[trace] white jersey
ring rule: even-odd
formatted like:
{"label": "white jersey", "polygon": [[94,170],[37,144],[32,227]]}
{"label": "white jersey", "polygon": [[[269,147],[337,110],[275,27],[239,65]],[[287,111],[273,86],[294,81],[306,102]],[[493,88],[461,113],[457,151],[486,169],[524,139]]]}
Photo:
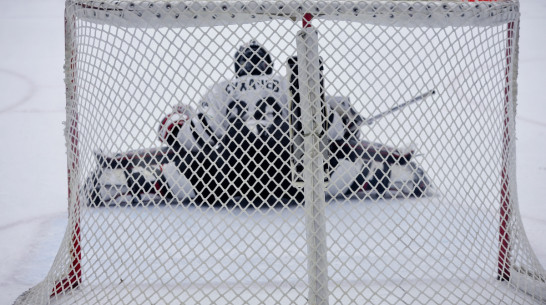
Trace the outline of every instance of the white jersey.
{"label": "white jersey", "polygon": [[288,117],[288,99],[287,95],[288,91],[286,79],[277,75],[269,75],[259,76],[249,75],[216,84],[204,97],[199,106],[198,113],[203,113],[208,121],[211,129],[213,130],[217,137],[221,137],[225,131],[229,128],[230,120],[234,117],[239,117],[243,120],[253,122],[261,119],[257,117],[261,108],[268,106],[265,102],[268,98],[276,104],[268,107],[276,108],[281,111],[280,115],[283,117]]}
{"label": "white jersey", "polygon": [[[178,140],[189,150],[197,150],[206,143],[213,145],[225,134],[234,118],[242,119],[252,132],[257,132],[257,124],[266,127],[273,122],[273,116],[278,115],[287,122],[289,113],[288,83],[285,77],[276,74],[259,76],[251,75],[239,77],[231,80],[221,82],[213,86],[204,96],[191,120],[191,124],[184,124],[177,136]],[[329,139],[338,139],[343,137],[344,131],[344,126],[340,116],[337,112],[330,109],[329,114],[330,123],[328,133]],[[187,107],[186,105],[179,105],[178,110]],[[328,100],[341,98],[326,97]]]}

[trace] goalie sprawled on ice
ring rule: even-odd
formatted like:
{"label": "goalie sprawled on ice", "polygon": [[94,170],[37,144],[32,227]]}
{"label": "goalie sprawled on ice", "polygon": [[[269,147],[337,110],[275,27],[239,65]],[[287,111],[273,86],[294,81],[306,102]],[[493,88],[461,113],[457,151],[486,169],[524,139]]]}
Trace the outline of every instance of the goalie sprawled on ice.
{"label": "goalie sprawled on ice", "polygon": [[[162,199],[192,200],[198,203],[223,204],[230,202],[256,205],[303,200],[303,191],[295,182],[301,173],[301,162],[297,158],[297,139],[298,128],[293,116],[298,114],[299,91],[296,77],[297,69],[295,58],[288,59],[292,73],[288,78],[273,73],[273,62],[267,51],[255,41],[239,48],[235,55],[235,78],[215,85],[204,97],[196,110],[188,105],[180,104],[160,122],[159,137],[164,146],[160,148],[125,153],[112,156],[97,153],[98,168],[86,182],[85,196],[91,205],[105,205]],[[424,196],[430,184],[422,169],[412,160],[414,153],[371,143],[360,139],[360,127],[367,122],[352,107],[347,98],[335,96],[325,96],[321,88],[325,131],[323,136],[325,161],[326,195],[335,197],[370,196]]]}

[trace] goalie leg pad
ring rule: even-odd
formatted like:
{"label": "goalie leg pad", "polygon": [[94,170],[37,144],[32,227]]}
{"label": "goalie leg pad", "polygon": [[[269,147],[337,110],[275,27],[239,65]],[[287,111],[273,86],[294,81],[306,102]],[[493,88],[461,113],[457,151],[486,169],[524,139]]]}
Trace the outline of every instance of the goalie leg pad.
{"label": "goalie leg pad", "polygon": [[190,181],[183,175],[178,167],[173,163],[168,163],[163,165],[162,178],[164,181],[173,197],[179,200],[191,199],[195,197],[195,192]]}

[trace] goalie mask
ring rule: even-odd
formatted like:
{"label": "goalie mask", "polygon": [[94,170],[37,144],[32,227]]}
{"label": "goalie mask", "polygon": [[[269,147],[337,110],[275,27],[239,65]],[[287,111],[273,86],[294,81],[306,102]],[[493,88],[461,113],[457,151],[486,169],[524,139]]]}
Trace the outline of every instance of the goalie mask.
{"label": "goalie mask", "polygon": [[268,51],[255,41],[251,41],[251,42],[240,47],[235,54],[235,72],[238,77],[249,75],[269,75],[273,73],[273,63]]}

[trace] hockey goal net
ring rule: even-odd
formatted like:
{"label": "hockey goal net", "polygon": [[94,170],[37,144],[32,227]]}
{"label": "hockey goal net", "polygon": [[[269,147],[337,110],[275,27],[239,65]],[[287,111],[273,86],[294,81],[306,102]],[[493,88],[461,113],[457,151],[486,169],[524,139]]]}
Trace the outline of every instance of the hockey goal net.
{"label": "hockey goal net", "polygon": [[[66,5],[66,129],[69,217],[67,231],[47,278],[17,299],[16,304],[455,304],[533,304],[546,302],[546,273],[527,242],[518,211],[515,168],[515,120],[519,1],[254,1],[103,1],[67,0]],[[236,62],[252,42],[267,50],[272,71],[246,70],[251,76],[238,74]],[[275,92],[271,100],[250,101],[244,91]]]}

